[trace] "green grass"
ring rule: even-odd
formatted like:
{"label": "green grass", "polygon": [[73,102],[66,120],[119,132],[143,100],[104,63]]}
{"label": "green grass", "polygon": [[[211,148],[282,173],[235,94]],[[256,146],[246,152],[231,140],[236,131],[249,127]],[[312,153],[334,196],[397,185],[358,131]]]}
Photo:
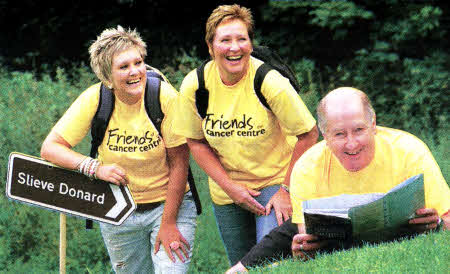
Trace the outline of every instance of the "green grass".
{"label": "green grass", "polygon": [[422,235],[412,239],[399,242],[385,243],[377,245],[367,245],[363,247],[327,254],[318,255],[314,260],[303,262],[291,259],[275,263],[265,267],[260,267],[251,269],[250,273],[360,273],[449,273],[450,269],[450,251],[447,246],[450,241],[450,230],[437,233],[433,233],[426,235]]}

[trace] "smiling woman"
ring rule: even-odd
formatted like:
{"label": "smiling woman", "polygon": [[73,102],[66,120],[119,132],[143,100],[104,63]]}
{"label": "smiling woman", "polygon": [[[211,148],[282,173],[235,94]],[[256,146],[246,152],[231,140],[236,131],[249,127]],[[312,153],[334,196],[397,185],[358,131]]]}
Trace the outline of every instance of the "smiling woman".
{"label": "smiling woman", "polygon": [[[185,138],[174,134],[171,130],[174,113],[174,105],[177,99],[178,93],[167,81],[161,81],[159,99],[164,117],[159,132],[148,116],[143,102],[147,80],[147,66],[144,61],[146,54],[146,45],[135,30],[126,30],[119,26],[115,29],[105,29],[89,48],[92,68],[101,82],[89,87],[79,96],[53,128],[42,145],[41,154],[43,158],[65,168],[79,170],[85,175],[110,183],[128,186],[137,205],[137,210],[119,226],[101,223],[100,228],[114,271],[122,273],[186,273],[189,267],[196,225],[196,216],[195,205],[186,183],[189,154]],[[91,129],[93,118],[97,111],[101,97],[101,85],[108,86],[108,92],[113,92],[114,104],[110,119],[105,131],[105,136],[98,149],[98,159],[92,159],[72,150],[85,136]],[[65,195],[75,196],[84,199],[103,199],[66,187],[62,189]],[[179,243],[178,248],[170,249],[171,243]],[[163,78],[160,72],[150,67]],[[164,248],[160,249],[161,243]]]}
{"label": "smiling woman", "polygon": [[116,96],[125,103],[130,104],[134,104],[140,100],[145,90],[146,78],[146,67],[142,56],[136,47],[131,47],[131,48],[115,53],[113,57],[111,76],[112,78],[112,87]]}
{"label": "smiling woman", "polygon": [[222,22],[216,29],[216,34],[212,43],[208,43],[209,52],[216,62],[219,70],[220,76],[224,84],[229,86],[233,85],[243,78],[243,77],[247,71],[249,64],[250,55],[252,51],[252,44],[248,34],[247,27],[244,22],[238,19],[231,19]]}
{"label": "smiling woman", "polygon": [[272,70],[266,74],[261,87],[261,92],[267,100],[270,110],[262,105],[255,93],[254,84],[256,72],[264,63],[251,55],[253,50],[253,19],[249,9],[236,5],[224,5],[216,8],[207,20],[205,40],[212,60],[204,64],[205,87],[209,95],[208,107],[204,119],[200,116],[195,104],[199,82],[196,70],[191,71],[184,79],[180,89],[179,107],[174,124],[175,133],[185,136],[194,159],[209,177],[209,185],[217,223],[231,265],[237,263],[264,235],[290,217],[292,210],[289,194],[280,184],[288,186],[292,165],[302,153],[316,142],[318,135],[314,119],[290,82],[277,71]]}

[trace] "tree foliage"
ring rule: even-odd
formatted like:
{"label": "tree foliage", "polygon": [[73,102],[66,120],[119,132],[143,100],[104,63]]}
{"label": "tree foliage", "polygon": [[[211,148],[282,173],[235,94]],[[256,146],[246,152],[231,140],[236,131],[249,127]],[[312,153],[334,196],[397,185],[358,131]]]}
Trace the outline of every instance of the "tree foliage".
{"label": "tree foliage", "polygon": [[[449,18],[445,16],[448,6],[442,1],[408,1],[393,0],[383,1],[273,1],[266,7],[261,7],[263,23],[270,22],[269,28],[265,25],[260,34],[266,43],[277,49],[293,64],[308,62],[313,65],[308,67],[310,83],[305,86],[317,89],[320,97],[330,90],[340,86],[354,86],[368,93],[378,114],[378,121],[385,125],[397,127],[422,136],[433,136],[436,140],[442,128],[448,129],[448,97],[443,94],[448,93],[449,80],[448,75],[449,68],[448,41],[446,37],[450,24]],[[306,71],[299,70],[300,75]]]}

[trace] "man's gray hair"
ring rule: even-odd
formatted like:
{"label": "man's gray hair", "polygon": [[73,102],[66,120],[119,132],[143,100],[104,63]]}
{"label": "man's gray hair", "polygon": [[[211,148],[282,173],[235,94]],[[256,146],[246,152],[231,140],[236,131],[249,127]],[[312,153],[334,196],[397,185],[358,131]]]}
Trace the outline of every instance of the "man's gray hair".
{"label": "man's gray hair", "polygon": [[317,107],[317,114],[318,126],[323,136],[326,132],[327,127],[326,112],[326,107],[328,97],[330,94],[341,93],[353,93],[358,94],[361,100],[363,107],[365,111],[367,120],[373,122],[375,118],[375,112],[367,95],[363,92],[357,89],[349,87],[343,87],[331,91],[323,98],[322,98]]}

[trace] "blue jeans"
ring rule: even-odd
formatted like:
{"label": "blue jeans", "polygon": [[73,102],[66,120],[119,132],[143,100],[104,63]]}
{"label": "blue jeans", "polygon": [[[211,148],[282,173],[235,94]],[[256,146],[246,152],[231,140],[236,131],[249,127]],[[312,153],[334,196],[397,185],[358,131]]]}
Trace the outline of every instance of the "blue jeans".
{"label": "blue jeans", "polygon": [[[267,234],[273,229],[278,226],[274,210],[272,208],[271,213],[267,216],[258,216],[247,210],[233,203],[234,204],[222,205],[213,204],[215,217],[219,230],[230,264],[234,265],[257,243]],[[279,190],[280,186],[278,185],[273,185],[260,190],[261,194],[258,196],[254,197],[261,205],[265,206],[273,195]]]}
{"label": "blue jeans", "polygon": [[132,213],[120,226],[117,226],[105,223],[100,223],[101,232],[110,257],[113,268],[116,273],[187,273],[192,254],[194,242],[196,223],[196,210],[191,191],[185,194],[182,204],[180,206],[177,219],[177,228],[190,245],[189,256],[183,264],[175,253],[176,263],[172,262],[165,252],[163,245],[160,245],[160,249],[157,254],[154,254],[154,247],[161,222],[164,206],[163,204],[156,208],[148,211]]}

